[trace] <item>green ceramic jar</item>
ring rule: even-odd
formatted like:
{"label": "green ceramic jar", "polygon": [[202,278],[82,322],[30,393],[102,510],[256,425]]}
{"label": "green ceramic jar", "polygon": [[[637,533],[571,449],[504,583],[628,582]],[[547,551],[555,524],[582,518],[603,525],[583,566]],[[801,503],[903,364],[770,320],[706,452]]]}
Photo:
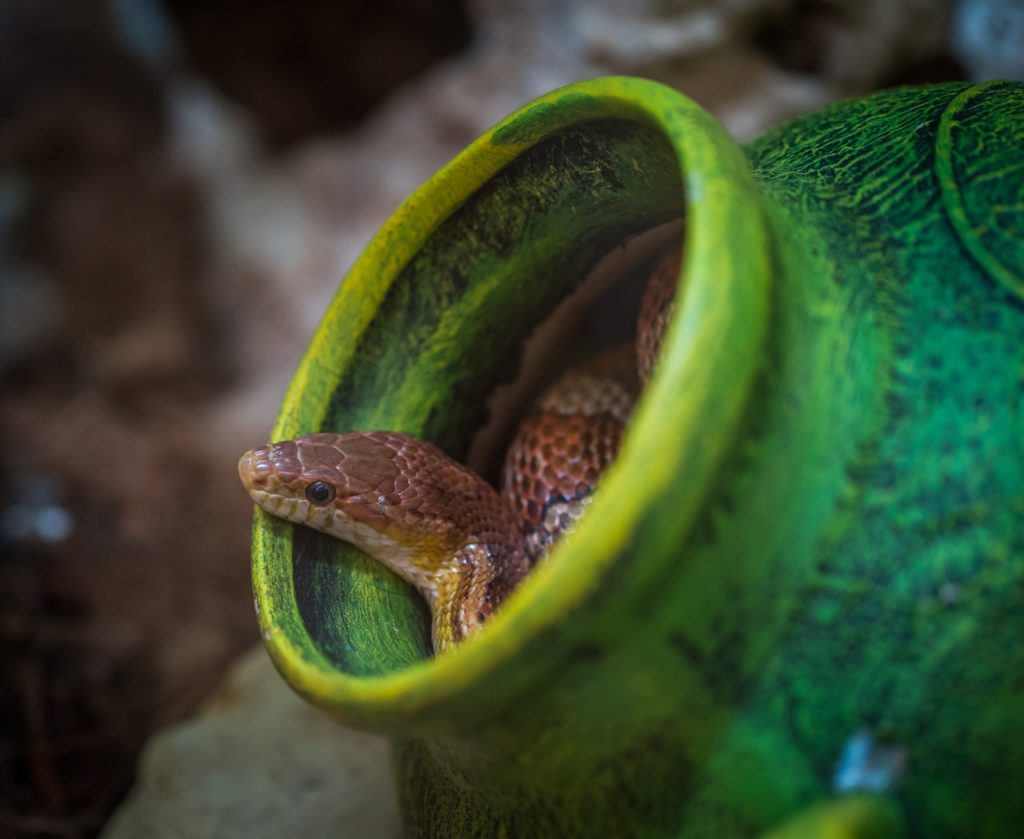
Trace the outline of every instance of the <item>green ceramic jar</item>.
{"label": "green ceramic jar", "polygon": [[[656,375],[642,397],[622,451],[580,527],[528,578],[481,635],[441,658],[431,658],[425,609],[410,589],[352,547],[257,512],[253,551],[254,586],[266,647],[289,685],[343,722],[392,735],[404,810],[412,834],[443,836],[802,836],[829,835],[1011,836],[1024,829],[1024,405],[1024,86],[1006,83],[901,89],[835,105],[739,148],[709,114],[675,91],[637,78],[606,78],[561,89],[515,113],[465,150],[404,204],[358,259],[326,314],[285,400],[274,439],[320,430],[389,429],[424,436],[459,458],[484,419],[487,396],[516,366],[523,339],[597,261],[626,237],[685,214],[685,256],[676,311]],[[844,750],[858,733],[903,759],[903,773],[875,796],[836,797],[833,781]]]}

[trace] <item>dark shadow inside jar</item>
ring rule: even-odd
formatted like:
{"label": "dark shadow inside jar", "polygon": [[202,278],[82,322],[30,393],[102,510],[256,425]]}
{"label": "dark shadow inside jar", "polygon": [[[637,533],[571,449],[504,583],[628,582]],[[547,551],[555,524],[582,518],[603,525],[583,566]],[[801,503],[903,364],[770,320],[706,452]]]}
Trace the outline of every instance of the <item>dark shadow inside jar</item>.
{"label": "dark shadow inside jar", "polygon": [[666,249],[678,242],[684,235],[682,219],[676,219],[627,239],[605,255],[580,284],[564,297],[524,341],[516,377],[493,388],[487,401],[487,422],[475,432],[463,462],[494,485],[500,487],[500,475],[507,450],[522,420],[535,400],[551,387],[567,371],[592,359],[603,351],[636,341],[640,303],[656,264]]}
{"label": "dark shadow inside jar", "polygon": [[[581,283],[600,260],[631,237],[683,215],[683,180],[675,154],[665,137],[647,122],[608,118],[574,124],[542,139],[488,179],[433,230],[421,247],[391,281],[383,300],[359,337],[357,349],[327,400],[328,408],[320,430],[374,429],[404,431],[432,441],[455,458],[463,461],[476,431],[486,423],[488,399],[496,386],[515,377],[525,340],[555,307]],[[430,657],[429,616],[418,594],[353,547],[305,528],[295,528],[292,549],[295,603],[308,634],[336,669],[352,675],[384,674]]]}

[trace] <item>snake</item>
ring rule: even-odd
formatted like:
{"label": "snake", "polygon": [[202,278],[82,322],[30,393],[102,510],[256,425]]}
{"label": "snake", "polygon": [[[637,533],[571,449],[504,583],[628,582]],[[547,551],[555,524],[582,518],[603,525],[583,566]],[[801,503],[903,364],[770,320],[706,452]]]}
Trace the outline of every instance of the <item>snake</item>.
{"label": "snake", "polygon": [[559,540],[576,526],[592,501],[603,472],[616,455],[640,390],[651,376],[674,305],[682,248],[670,247],[657,259],[640,301],[635,342],[608,349],[563,374],[536,399],[523,418],[508,447],[498,488],[427,440],[396,431],[319,432],[272,443],[244,452],[237,465],[241,482],[256,505],[272,515],[313,528],[354,545],[414,587],[424,598],[431,613],[431,636],[435,654],[443,653],[475,634]]}

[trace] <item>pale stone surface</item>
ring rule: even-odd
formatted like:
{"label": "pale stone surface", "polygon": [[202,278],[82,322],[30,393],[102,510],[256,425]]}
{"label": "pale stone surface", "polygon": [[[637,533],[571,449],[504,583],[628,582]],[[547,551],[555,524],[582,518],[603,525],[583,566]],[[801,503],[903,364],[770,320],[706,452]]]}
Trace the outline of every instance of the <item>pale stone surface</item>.
{"label": "pale stone surface", "polygon": [[346,729],[304,702],[286,687],[261,647],[244,656],[197,718],[163,731],[151,740],[140,761],[138,785],[107,826],[102,839],[273,839],[310,836],[399,837],[401,833],[387,743],[383,738]]}

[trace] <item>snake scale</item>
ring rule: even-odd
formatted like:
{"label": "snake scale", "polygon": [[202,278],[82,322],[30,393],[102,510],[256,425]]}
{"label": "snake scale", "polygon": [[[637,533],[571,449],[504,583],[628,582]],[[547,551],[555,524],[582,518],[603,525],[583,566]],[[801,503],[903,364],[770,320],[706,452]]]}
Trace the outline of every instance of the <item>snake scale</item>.
{"label": "snake scale", "polygon": [[269,513],[351,542],[415,587],[425,597],[431,612],[434,652],[441,653],[478,631],[520,581],[586,510],[605,467],[615,456],[637,394],[651,372],[672,310],[681,257],[680,247],[667,249],[654,267],[639,308],[636,343],[606,351],[566,373],[535,402],[520,425],[507,451],[499,490],[430,443],[406,434],[386,431],[313,434],[260,447],[242,454],[238,466],[241,481],[256,504]]}

